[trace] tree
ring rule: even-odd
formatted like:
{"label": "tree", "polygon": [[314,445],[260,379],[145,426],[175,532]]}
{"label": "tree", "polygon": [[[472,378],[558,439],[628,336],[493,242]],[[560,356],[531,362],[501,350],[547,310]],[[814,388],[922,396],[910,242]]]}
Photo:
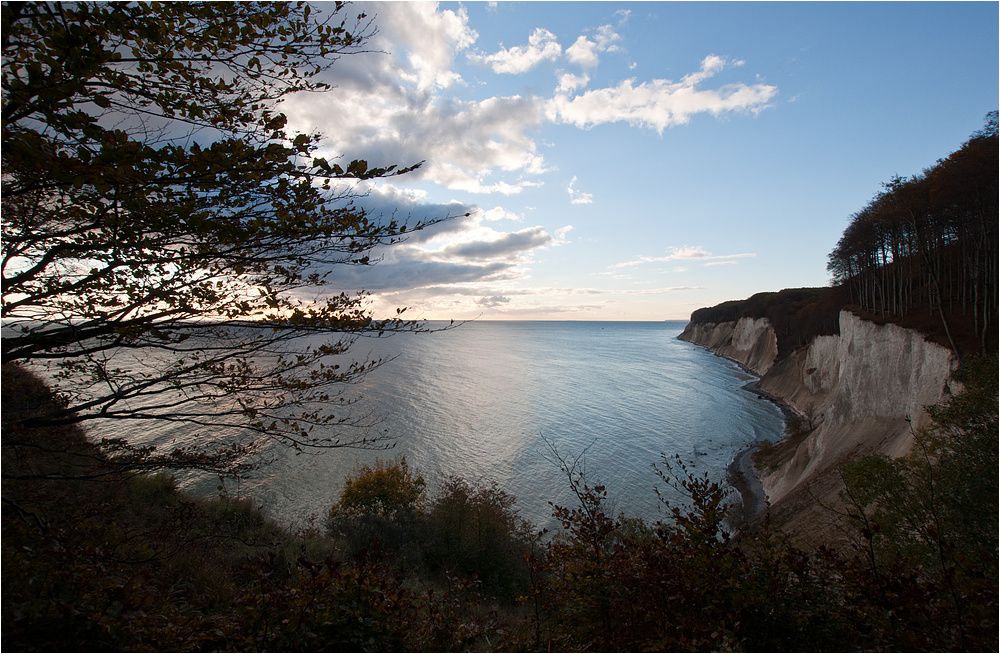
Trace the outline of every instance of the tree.
{"label": "tree", "polygon": [[997,112],[988,113],[984,128],[973,134],[960,148],[919,175],[908,178],[894,176],[862,210],[854,213],[837,246],[829,256],[829,267],[834,283],[845,285],[852,301],[884,318],[899,319],[921,313],[938,321],[950,348],[960,357],[965,351],[985,353],[995,347],[997,303],[997,146]]}
{"label": "tree", "polygon": [[[400,317],[376,321],[366,310],[365,294],[330,291],[323,282],[335,266],[372,264],[371,249],[395,242],[426,223],[408,224],[373,216],[354,202],[363,182],[405,173],[420,165],[375,167],[360,159],[343,165],[315,156],[321,135],[288,132],[279,101],[293,93],[328,90],[321,77],[340,56],[360,53],[375,28],[363,13],[349,19],[343,2],[318,15],[305,3],[81,3],[3,3],[2,150],[3,230],[3,361],[46,365],[64,405],[48,422],[74,423],[90,419],[185,422],[214,445],[162,454],[120,438],[104,444],[131,467],[195,467],[231,471],[264,435],[299,448],[373,444],[367,432],[347,433],[345,385],[370,371],[379,361],[347,362],[340,359],[357,337],[419,328]],[[236,426],[252,436],[251,443],[218,442]]]}

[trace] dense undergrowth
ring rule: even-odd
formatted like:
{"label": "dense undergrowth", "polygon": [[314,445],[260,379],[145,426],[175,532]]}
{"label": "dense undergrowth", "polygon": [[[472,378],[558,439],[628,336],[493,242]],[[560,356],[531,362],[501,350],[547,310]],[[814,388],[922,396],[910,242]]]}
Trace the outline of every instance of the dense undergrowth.
{"label": "dense undergrowth", "polygon": [[997,449],[996,359],[966,381],[967,392],[933,412],[935,425],[920,434],[914,456],[896,462],[870,457],[846,472],[850,513],[842,517],[848,546],[810,551],[798,549],[764,518],[732,538],[725,529],[727,489],[706,478],[689,475],[679,460],[660,462],[662,480],[684,489],[692,500],[686,506],[665,507],[666,519],[653,524],[610,514],[603,487],[591,487],[571,462],[559,459],[579,502],[574,507],[553,507],[562,528],[540,535],[518,517],[514,498],[493,485],[448,479],[437,496],[427,497],[423,478],[402,459],[356,469],[322,525],[293,533],[274,524],[249,502],[230,498],[194,499],[177,492],[170,477],[127,475],[109,465],[79,431],[17,428],[15,418],[46,410],[54,400],[39,381],[15,367],[3,370],[3,650],[425,650],[768,650],[995,650],[997,646]]}

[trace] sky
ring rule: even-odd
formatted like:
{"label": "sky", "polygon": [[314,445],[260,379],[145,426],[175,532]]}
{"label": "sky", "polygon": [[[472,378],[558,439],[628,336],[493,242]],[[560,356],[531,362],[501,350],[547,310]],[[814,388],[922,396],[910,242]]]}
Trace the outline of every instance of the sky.
{"label": "sky", "polygon": [[293,130],[324,133],[320,154],[334,160],[366,159],[370,165],[425,163],[416,171],[365,188],[360,203],[383,216],[415,221],[452,217],[377,253],[377,265],[336,270],[330,283],[340,291],[370,291],[372,313],[385,317],[406,306],[405,318],[467,320],[683,320],[696,308],[784,288],[828,285],[827,258],[850,219],[895,175],[916,175],[961,146],[1000,102],[998,3],[587,2],[395,3],[360,2],[347,11],[365,11],[377,30],[365,53],[342,57],[325,75],[335,89],[286,99],[283,109]]}

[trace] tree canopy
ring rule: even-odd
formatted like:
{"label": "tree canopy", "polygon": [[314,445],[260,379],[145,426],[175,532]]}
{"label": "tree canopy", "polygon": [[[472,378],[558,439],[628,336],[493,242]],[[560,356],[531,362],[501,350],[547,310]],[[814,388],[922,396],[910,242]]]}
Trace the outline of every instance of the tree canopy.
{"label": "tree canopy", "polygon": [[[63,401],[63,409],[49,420],[67,422],[94,419],[182,421],[215,436],[238,424],[245,434],[274,436],[296,447],[370,444],[368,433],[344,436],[344,386],[379,363],[338,360],[357,337],[417,328],[399,316],[377,321],[367,312],[363,291],[326,288],[324,280],[334,266],[372,264],[372,248],[395,242],[424,225],[381,219],[356,204],[359,182],[406,173],[421,164],[370,166],[365,160],[333,161],[317,156],[320,133],[290,133],[279,103],[290,94],[330,89],[320,78],[341,56],[360,53],[375,30],[370,19],[339,2],[318,13],[304,3],[3,3],[2,144],[3,252],[3,361],[46,364]],[[116,440],[105,444],[139,468],[178,465],[232,470],[244,446],[215,443],[211,457],[202,449],[160,453]],[[304,341],[305,334],[327,335]]]}
{"label": "tree canopy", "polygon": [[700,308],[692,313],[691,321],[698,324],[709,323],[735,322],[744,317],[756,319],[766,317],[776,332],[779,359],[783,358],[798,348],[808,345],[817,335],[839,334],[839,313],[845,302],[840,288],[802,288],[758,293],[744,300],[727,301],[713,307]]}
{"label": "tree canopy", "polygon": [[909,178],[893,177],[867,205],[850,216],[850,222],[827,260],[833,286],[813,289],[786,289],[776,293],[759,293],[747,299],[696,310],[690,318],[695,323],[733,322],[743,317],[767,318],[776,329],[779,359],[818,335],[839,333],[838,314],[845,305],[875,320],[899,322],[949,347],[958,355],[996,351],[998,299],[998,151],[997,115],[995,111],[987,115],[984,127],[973,134],[960,148],[920,174]]}
{"label": "tree canopy", "polygon": [[965,322],[974,337],[967,346],[981,353],[995,348],[997,327],[998,157],[997,111],[987,115],[985,126],[970,137],[960,148],[917,176],[892,178],[867,205],[855,213],[838,244],[830,254],[828,267],[835,283],[844,283],[852,300],[866,310],[887,318],[899,318],[919,312],[929,313],[939,320],[952,349],[961,355],[963,347],[955,333]]}

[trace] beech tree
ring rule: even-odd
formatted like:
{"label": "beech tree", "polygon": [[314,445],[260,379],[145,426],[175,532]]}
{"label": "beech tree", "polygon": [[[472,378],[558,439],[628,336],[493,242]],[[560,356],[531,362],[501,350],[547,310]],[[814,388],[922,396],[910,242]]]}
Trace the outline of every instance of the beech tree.
{"label": "beech tree", "polygon": [[852,215],[844,234],[830,255],[828,267],[835,283],[844,283],[854,303],[883,317],[903,317],[920,311],[938,319],[954,352],[963,354],[952,324],[955,318],[969,324],[974,351],[987,352],[996,333],[998,304],[997,268],[998,216],[998,154],[997,112],[990,112],[983,129],[975,133],[959,149],[919,175],[908,178],[893,177],[865,207]]}
{"label": "beech tree", "polygon": [[[356,205],[357,183],[403,174],[420,165],[371,167],[365,160],[337,162],[315,156],[321,134],[289,132],[279,102],[292,93],[327,91],[320,77],[341,56],[361,53],[374,30],[371,20],[338,2],[320,14],[304,3],[3,3],[2,146],[3,249],[2,363],[45,364],[63,405],[47,422],[70,423],[94,419],[128,421],[119,430],[137,432],[146,421],[180,421],[204,437],[201,446],[163,452],[119,438],[104,441],[105,449],[132,468],[191,467],[234,472],[261,437],[272,437],[298,448],[373,444],[369,432],[344,433],[351,420],[343,412],[352,401],[342,390],[380,362],[348,362],[341,357],[358,337],[420,328],[400,316],[378,321],[369,314],[363,291],[327,288],[324,280],[335,266],[371,265],[373,247],[389,244],[426,225],[384,220]],[[221,439],[235,427],[250,440]]]}

